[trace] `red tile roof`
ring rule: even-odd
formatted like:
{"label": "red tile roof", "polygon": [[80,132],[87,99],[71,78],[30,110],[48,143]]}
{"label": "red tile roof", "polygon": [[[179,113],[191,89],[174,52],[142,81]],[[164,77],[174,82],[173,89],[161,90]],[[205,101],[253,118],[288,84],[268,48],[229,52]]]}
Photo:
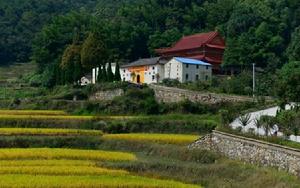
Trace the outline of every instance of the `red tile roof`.
{"label": "red tile roof", "polygon": [[204,33],[187,36],[182,38],[174,45],[170,48],[166,48],[158,49],[155,51],[158,53],[164,53],[177,51],[193,49],[198,48],[208,43],[220,33],[216,32],[210,32],[208,33]]}

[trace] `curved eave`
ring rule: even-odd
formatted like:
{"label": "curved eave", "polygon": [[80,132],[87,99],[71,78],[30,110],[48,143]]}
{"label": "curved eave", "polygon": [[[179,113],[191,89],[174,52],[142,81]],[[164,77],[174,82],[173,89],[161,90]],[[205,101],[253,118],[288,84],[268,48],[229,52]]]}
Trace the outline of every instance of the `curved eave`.
{"label": "curved eave", "polygon": [[225,50],[225,46],[218,45],[206,44],[207,47],[220,49]]}

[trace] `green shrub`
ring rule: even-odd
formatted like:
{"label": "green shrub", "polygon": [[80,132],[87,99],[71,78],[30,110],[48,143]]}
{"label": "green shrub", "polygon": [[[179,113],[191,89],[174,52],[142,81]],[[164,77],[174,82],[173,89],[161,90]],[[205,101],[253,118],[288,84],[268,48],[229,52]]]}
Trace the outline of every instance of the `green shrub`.
{"label": "green shrub", "polygon": [[171,119],[163,120],[159,120],[155,118],[143,118],[139,119],[136,119],[124,121],[120,122],[121,121],[116,121],[108,122],[103,128],[97,127],[101,130],[108,133],[137,133],[141,132],[150,133],[148,132],[155,133],[197,133],[201,134],[208,133],[215,129],[218,124],[214,121],[198,120],[199,121],[191,120],[169,120]]}

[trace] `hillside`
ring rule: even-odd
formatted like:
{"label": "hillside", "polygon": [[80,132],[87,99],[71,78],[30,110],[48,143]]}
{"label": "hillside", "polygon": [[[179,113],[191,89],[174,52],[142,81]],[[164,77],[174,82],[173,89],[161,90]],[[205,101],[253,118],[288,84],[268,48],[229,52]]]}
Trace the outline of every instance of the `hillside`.
{"label": "hillside", "polygon": [[0,67],[0,83],[4,85],[18,81],[22,76],[26,76],[27,74],[34,73],[36,69],[36,65],[33,63],[16,63],[14,64]]}
{"label": "hillside", "polygon": [[[110,48],[116,49],[112,58],[131,60],[152,55],[155,48],[168,47],[182,36],[203,31],[219,30],[226,39],[228,47],[225,57],[225,64],[244,65],[254,62],[263,67],[274,68],[285,62],[290,58],[294,58],[296,48],[291,40],[292,34],[297,34],[299,25],[298,17],[300,8],[299,2],[295,0],[282,0],[260,1],[236,0],[214,1],[210,0],[202,1],[193,0],[175,1],[144,0],[140,1],[130,0],[117,0],[113,1],[101,0],[76,1],[72,0],[49,1],[45,0],[40,1],[36,0],[23,1],[19,0],[2,0],[0,4],[0,30],[1,34],[0,53],[1,64],[17,61],[28,61],[32,53],[33,40],[37,34],[58,16],[65,15],[71,11],[78,12],[83,16],[87,14],[93,15],[100,22],[107,20],[109,24],[105,24],[105,28],[113,32],[104,38],[110,43]],[[66,32],[61,34],[68,35]]]}

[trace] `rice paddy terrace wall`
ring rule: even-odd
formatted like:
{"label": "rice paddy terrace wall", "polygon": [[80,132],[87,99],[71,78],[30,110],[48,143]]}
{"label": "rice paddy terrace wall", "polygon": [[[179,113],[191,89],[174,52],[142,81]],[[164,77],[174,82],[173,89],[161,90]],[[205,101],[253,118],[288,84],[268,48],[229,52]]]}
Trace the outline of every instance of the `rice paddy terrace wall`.
{"label": "rice paddy terrace wall", "polygon": [[162,86],[154,85],[153,84],[149,86],[155,91],[155,95],[156,99],[160,102],[169,103],[179,102],[184,100],[187,99],[193,102],[200,102],[204,103],[213,104],[221,102],[238,102],[253,101],[253,99],[249,97],[239,96],[227,95],[211,93],[207,93],[194,91],[187,90],[176,88]]}
{"label": "rice paddy terrace wall", "polygon": [[198,148],[212,150],[220,153],[232,159],[235,159],[251,163],[258,164],[265,166],[277,167],[278,169],[287,171],[292,174],[300,176],[300,150],[295,149],[262,141],[257,140],[234,135],[217,131],[214,131],[213,133],[203,137],[194,143],[189,146],[189,147],[194,149]]}
{"label": "rice paddy terrace wall", "polygon": [[116,97],[121,96],[124,94],[124,90],[122,89],[113,89],[115,90],[102,91],[98,91],[89,97],[89,100],[92,101],[107,101],[112,100]]}

